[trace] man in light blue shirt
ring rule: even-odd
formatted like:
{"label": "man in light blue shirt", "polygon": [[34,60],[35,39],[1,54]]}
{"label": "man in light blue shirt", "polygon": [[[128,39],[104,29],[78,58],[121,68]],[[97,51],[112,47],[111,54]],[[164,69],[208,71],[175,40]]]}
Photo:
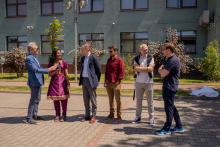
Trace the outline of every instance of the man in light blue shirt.
{"label": "man in light blue shirt", "polygon": [[[85,110],[85,118],[80,121],[82,122],[84,122],[90,119],[90,123],[94,123],[96,119],[97,104],[96,99],[96,89],[100,80],[101,72],[100,64],[98,59],[95,55],[91,54],[90,49],[91,48],[90,44],[86,43],[87,44],[82,45],[82,52],[84,56],[82,56],[81,61],[81,72],[80,77],[79,86],[82,85],[83,91],[83,95]],[[90,100],[92,104],[92,116],[91,121],[90,118]]]}

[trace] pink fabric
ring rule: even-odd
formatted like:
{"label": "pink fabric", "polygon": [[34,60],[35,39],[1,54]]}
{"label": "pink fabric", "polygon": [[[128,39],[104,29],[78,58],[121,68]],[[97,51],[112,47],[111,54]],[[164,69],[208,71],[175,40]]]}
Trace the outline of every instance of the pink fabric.
{"label": "pink fabric", "polygon": [[[66,90],[67,86],[67,82],[65,78],[65,69],[68,69],[68,65],[66,61],[64,60],[62,60],[61,67],[61,74],[57,74],[57,73],[53,76],[52,76],[48,90],[47,96],[47,100],[64,100],[69,98],[69,91]],[[48,67],[48,68],[52,66],[49,62]],[[58,66],[57,68],[59,68]]]}

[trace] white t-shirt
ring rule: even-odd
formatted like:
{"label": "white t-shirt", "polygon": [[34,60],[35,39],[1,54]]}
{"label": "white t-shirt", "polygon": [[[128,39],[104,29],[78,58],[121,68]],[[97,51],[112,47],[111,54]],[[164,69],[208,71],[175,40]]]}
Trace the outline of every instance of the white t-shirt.
{"label": "white t-shirt", "polygon": [[[153,78],[150,78],[148,73],[144,72],[139,72],[139,74],[137,74],[136,82],[143,83],[153,83]],[[144,57],[141,56],[139,60],[140,66],[141,67],[147,67],[147,55]],[[151,65],[155,66],[154,62],[154,58],[152,56],[152,59],[149,65]],[[134,64],[138,64],[135,62],[134,60]],[[153,71],[151,72],[152,74],[153,77]]]}

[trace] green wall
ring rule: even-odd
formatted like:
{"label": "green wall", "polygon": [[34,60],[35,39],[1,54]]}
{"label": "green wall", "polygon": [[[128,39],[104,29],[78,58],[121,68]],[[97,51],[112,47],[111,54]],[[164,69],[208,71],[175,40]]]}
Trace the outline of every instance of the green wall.
{"label": "green wall", "polygon": [[[167,28],[170,27],[177,29],[178,31],[197,30],[197,44],[196,46],[197,54],[189,55],[193,58],[204,56],[203,47],[206,47],[209,41],[208,36],[217,36],[215,38],[220,39],[219,20],[215,28],[210,32],[205,29],[200,29],[198,24],[199,18],[203,11],[211,7],[207,0],[197,0],[197,8],[166,9],[166,0],[149,0],[149,10],[143,11],[120,11],[120,0],[104,0],[104,13],[89,13],[79,14],[78,33],[104,33],[104,48],[108,50],[108,46],[114,44],[120,48],[120,32],[149,32],[149,41],[159,42],[165,42],[165,36]],[[6,40],[6,36],[12,36],[27,35],[28,39],[28,42],[35,41],[40,48],[41,46],[41,40],[40,36],[44,35],[44,31],[52,21],[54,17],[66,22],[63,32],[65,36],[64,39],[64,47],[65,53],[63,57],[70,65],[71,63],[72,55],[68,55],[68,52],[74,48],[74,33],[73,10],[68,10],[64,8],[64,15],[42,16],[40,15],[41,7],[40,0],[27,0],[27,17],[13,18],[5,18],[6,13],[5,2],[6,1],[2,0],[0,2],[0,51],[4,51],[7,50]],[[39,55],[37,57],[41,64],[47,64],[48,55]],[[109,56],[108,54],[101,57],[101,64],[105,64]],[[220,13],[216,8],[220,6],[220,2],[212,0],[215,6],[215,12]],[[33,30],[26,29],[26,26],[34,26]],[[111,25],[115,22],[115,26]]]}

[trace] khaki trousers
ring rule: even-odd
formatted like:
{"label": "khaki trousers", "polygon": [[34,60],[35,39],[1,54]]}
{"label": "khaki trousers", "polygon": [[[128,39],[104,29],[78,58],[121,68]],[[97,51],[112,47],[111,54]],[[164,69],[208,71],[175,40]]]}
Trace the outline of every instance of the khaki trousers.
{"label": "khaki trousers", "polygon": [[115,97],[117,105],[117,115],[121,115],[122,114],[122,110],[121,95],[121,83],[117,84],[115,83],[117,82],[113,83],[107,82],[107,91],[109,98],[110,109],[110,113],[114,114],[115,112],[115,108],[114,97]]}
{"label": "khaki trousers", "polygon": [[137,82],[135,83],[136,91],[136,117],[141,117],[142,109],[142,104],[144,92],[145,92],[147,99],[148,107],[149,119],[154,119],[154,112],[153,97],[154,91],[153,87],[153,83],[141,83]]}

